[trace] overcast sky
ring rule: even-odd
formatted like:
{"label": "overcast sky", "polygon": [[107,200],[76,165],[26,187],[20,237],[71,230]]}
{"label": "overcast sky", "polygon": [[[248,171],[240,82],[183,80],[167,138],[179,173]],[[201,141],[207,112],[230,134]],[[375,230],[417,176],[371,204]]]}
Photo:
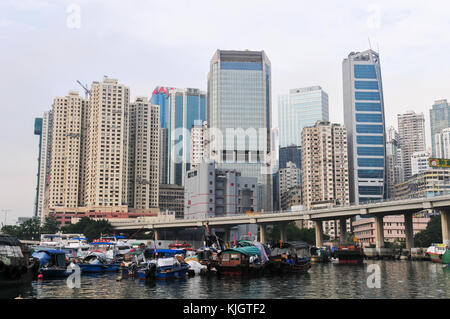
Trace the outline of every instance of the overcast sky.
{"label": "overcast sky", "polygon": [[369,37],[372,48],[380,53],[385,102],[386,124],[397,126],[396,114],[411,110],[425,113],[427,142],[430,148],[429,111],[435,99],[450,98],[450,4],[446,1],[350,1],[282,1],[248,0],[206,1],[90,0],[55,1],[35,0],[0,0],[0,151],[0,222],[4,221],[3,209],[9,209],[7,223],[14,223],[19,216],[32,216],[35,196],[38,150],[38,137],[33,135],[34,119],[49,109],[55,96],[66,96],[69,90],[77,90],[83,93],[76,80],[89,84],[93,81],[101,81],[104,75],[115,78],[131,88],[131,100],[138,96],[149,96],[156,85],[206,89],[209,62],[216,49],[264,50],[272,62],[272,109],[277,112],[277,95],[286,93],[292,88],[319,85],[329,94],[330,121],[343,123],[342,82],[342,60],[352,51],[362,51],[369,48]]}

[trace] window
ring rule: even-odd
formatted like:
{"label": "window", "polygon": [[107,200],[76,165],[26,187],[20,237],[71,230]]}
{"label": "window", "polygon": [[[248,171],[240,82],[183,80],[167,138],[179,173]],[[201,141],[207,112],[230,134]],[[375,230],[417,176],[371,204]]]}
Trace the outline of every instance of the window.
{"label": "window", "polygon": [[384,141],[383,136],[368,136],[360,135],[362,136],[357,136],[357,144],[377,145],[383,145],[384,143]]}
{"label": "window", "polygon": [[[367,114],[357,113],[356,116],[356,121],[359,122],[371,122],[382,123],[382,115],[380,114]],[[381,128],[381,133],[382,131],[382,126],[380,126]]]}
{"label": "window", "polygon": [[376,81],[355,81],[355,89],[370,89],[377,90],[379,89],[378,82]]}
{"label": "window", "polygon": [[379,92],[364,92],[356,91],[355,94],[355,99],[358,100],[375,100],[379,101],[380,100],[380,96]]}
{"label": "window", "polygon": [[[360,124],[356,125],[356,132],[359,133],[383,133],[383,126],[381,125],[363,125]],[[358,114],[357,115],[358,117]]]}
{"label": "window", "polygon": [[376,79],[376,75],[375,66],[373,65],[361,65],[355,64],[354,67],[354,77],[358,79]]}

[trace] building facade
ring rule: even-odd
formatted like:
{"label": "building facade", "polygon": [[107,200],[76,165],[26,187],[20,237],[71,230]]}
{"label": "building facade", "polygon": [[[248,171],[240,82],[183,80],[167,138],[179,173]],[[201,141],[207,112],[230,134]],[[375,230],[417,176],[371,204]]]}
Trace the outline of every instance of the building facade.
{"label": "building facade", "polygon": [[159,190],[159,207],[161,211],[167,211],[171,212],[171,211],[175,212],[175,219],[184,219],[184,187],[174,184],[161,184]]}
{"label": "building facade", "polygon": [[402,150],[403,158],[404,179],[408,178],[412,175],[411,158],[414,153],[419,152],[423,152],[426,150],[425,139],[425,131],[424,116],[422,113],[418,114],[412,111],[409,111],[404,114],[397,114],[398,123],[399,145]]}
{"label": "building facade", "polygon": [[[375,245],[376,237],[376,225],[375,218],[371,217],[372,218],[362,218],[353,222],[354,232],[355,236],[360,244],[364,247]],[[383,217],[384,240],[389,242],[402,241],[406,240],[404,215],[399,215],[397,216],[387,216]],[[430,218],[428,217],[413,216],[413,231],[414,235],[421,231],[426,229]]]}
{"label": "building facade", "polygon": [[313,127],[305,127],[302,132],[302,175],[303,205],[308,209],[312,209],[319,205],[325,207],[345,205],[350,203],[349,183],[348,172],[347,137],[345,127],[339,124],[333,124],[329,122],[317,122]]}
{"label": "building facade", "polygon": [[293,145],[289,145],[291,146],[284,147],[280,147],[278,153],[279,151],[279,166],[278,164],[279,169],[288,167],[287,166],[287,162],[291,162],[295,164],[297,168],[301,169],[302,155],[301,146]]}
{"label": "building facade", "polygon": [[385,121],[383,92],[379,54],[371,49],[363,52],[352,52],[343,62],[343,73],[344,121],[347,131],[348,155],[350,186],[350,201],[355,204],[372,200],[380,200],[385,198],[386,169],[385,156]]}
{"label": "building facade", "polygon": [[184,89],[178,89],[170,90],[167,96],[167,101],[166,120],[168,131],[168,156],[167,160],[168,172],[168,178],[170,184],[184,185],[185,176],[187,171],[190,170],[190,158],[191,154],[190,147],[190,130],[192,126],[199,122],[201,123],[206,120],[206,92],[197,89],[189,88]]}
{"label": "building facade", "polygon": [[264,186],[264,201],[260,207],[268,211],[272,210],[272,172],[270,167],[271,155],[271,64],[264,51],[233,51],[217,50],[210,63],[210,70],[208,74],[208,123],[211,134],[210,158],[215,160],[217,166],[225,169],[239,171],[244,176],[257,178],[258,182]]}
{"label": "building facade", "polygon": [[434,135],[433,139],[434,139],[433,143],[435,152],[435,156],[438,158],[446,159],[450,159],[450,128],[444,128],[446,129],[442,129],[441,133],[438,133]]}
{"label": "building facade", "polygon": [[421,197],[430,197],[450,194],[450,169],[442,168],[430,168],[427,171],[414,175],[402,183],[395,185],[395,198]]}
{"label": "building facade", "polygon": [[282,95],[278,97],[279,119],[279,135],[280,147],[286,147],[292,145],[301,145],[301,133],[304,127],[313,125],[318,121],[328,121],[329,117],[328,94],[319,86],[312,86],[303,88],[291,89],[287,95]]}
{"label": "building facade", "polygon": [[157,208],[159,199],[159,188],[160,143],[160,106],[149,103],[147,97],[137,97],[134,103],[130,103],[128,114],[129,135],[128,150],[128,206],[137,209],[142,209]]}
{"label": "building facade", "polygon": [[160,107],[160,125],[162,129],[167,128],[166,118],[167,116],[167,109],[166,102],[169,91],[173,90],[176,88],[168,87],[158,86],[153,90],[152,95],[150,99],[150,103],[153,105],[159,105]]}
{"label": "building facade", "polygon": [[279,195],[281,199],[286,192],[288,192],[292,188],[296,187],[301,186],[301,169],[297,168],[295,164],[289,161],[286,168],[279,169],[278,174],[279,179],[278,183],[279,189]]}
{"label": "building facade", "polygon": [[450,127],[450,105],[445,98],[441,100],[436,100],[432,106],[430,110],[430,124],[432,143],[432,156],[435,157],[437,156],[435,143],[433,143],[433,139],[435,135],[441,133],[443,129]]}
{"label": "building facade", "polygon": [[412,176],[426,171],[430,169],[429,162],[430,155],[428,152],[424,151],[425,152],[416,152],[411,155],[411,174]]}
{"label": "building facade", "polygon": [[402,156],[402,152],[399,146],[399,137],[397,132],[393,126],[387,128],[386,133],[386,162],[387,194],[387,198],[394,198],[395,193],[394,190],[394,186],[404,181]]}
{"label": "building facade", "polygon": [[208,128],[206,122],[195,124],[191,127],[190,136],[191,136],[190,141],[190,148],[191,152],[190,161],[190,166],[192,170],[197,168],[199,163],[207,159],[208,154],[206,150],[207,140],[207,130]]}
{"label": "building facade", "polygon": [[184,219],[196,219],[244,214],[250,211],[256,211],[258,198],[257,193],[257,179],[253,177],[243,177],[239,171],[217,168],[213,160],[204,162],[198,164],[198,168],[188,172],[185,184],[185,194]]}
{"label": "building facade", "polygon": [[52,129],[53,118],[52,111],[44,112],[43,117],[35,120],[35,134],[39,136],[39,144],[38,167],[37,183],[34,216],[40,218],[41,222],[44,222],[45,214],[44,215],[45,207],[45,199],[46,189],[48,188],[49,184],[51,157]]}

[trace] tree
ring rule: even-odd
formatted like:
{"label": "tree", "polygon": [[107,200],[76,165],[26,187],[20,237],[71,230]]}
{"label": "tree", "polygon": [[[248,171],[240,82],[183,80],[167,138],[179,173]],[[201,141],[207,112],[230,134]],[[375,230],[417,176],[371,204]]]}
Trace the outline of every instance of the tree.
{"label": "tree", "polygon": [[[309,228],[311,229],[305,228],[301,229],[294,223],[289,223],[286,228],[287,234],[287,241],[303,241],[311,245],[315,245],[315,228]],[[280,225],[274,225],[271,232],[268,232],[268,236],[269,240],[274,241],[278,241],[280,237]],[[323,237],[324,240],[329,240],[329,236],[324,234]]]}
{"label": "tree", "polygon": [[62,233],[79,233],[84,235],[90,241],[97,238],[101,237],[103,235],[111,234],[113,231],[112,225],[106,220],[94,220],[87,217],[84,217],[79,220],[79,222],[74,224],[70,224],[61,228]]}
{"label": "tree", "polygon": [[60,227],[58,222],[54,216],[50,216],[46,217],[41,229],[41,233],[48,234],[53,234],[60,230],[59,229]]}
{"label": "tree", "polygon": [[428,247],[434,243],[438,243],[442,242],[442,235],[441,216],[437,215],[431,217],[426,229],[418,233],[414,237],[414,245],[417,247]]}

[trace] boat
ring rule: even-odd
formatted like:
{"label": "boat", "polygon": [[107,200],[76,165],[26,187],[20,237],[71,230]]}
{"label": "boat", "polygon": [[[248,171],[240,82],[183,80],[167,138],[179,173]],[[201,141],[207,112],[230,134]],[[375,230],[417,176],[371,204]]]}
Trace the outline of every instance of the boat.
{"label": "boat", "polygon": [[101,237],[99,240],[94,240],[94,242],[101,243],[101,242],[106,243],[111,243],[115,245],[115,250],[116,250],[115,254],[116,258],[122,259],[125,254],[127,254],[133,248],[131,244],[127,242],[126,238],[123,236],[109,236],[105,237]]}
{"label": "boat", "polygon": [[442,244],[432,244],[426,251],[426,256],[427,254],[430,258],[432,262],[441,263],[442,263],[442,257],[448,249],[448,248],[446,245]]}
{"label": "boat", "polygon": [[265,270],[266,262],[261,262],[261,251],[255,246],[247,246],[243,247],[236,247],[230,248],[223,250],[219,255],[219,259],[216,268],[219,275],[230,275],[234,276],[253,275],[259,275],[263,274]]}
{"label": "boat", "polygon": [[335,249],[332,256],[337,258],[339,264],[363,264],[364,253],[362,248],[354,245],[350,245],[346,246],[339,246]]}
{"label": "boat", "polygon": [[329,248],[327,247],[312,247],[310,248],[311,262],[316,263],[316,262],[321,263],[326,263],[330,261],[331,259],[331,252]]}
{"label": "boat", "polygon": [[442,262],[446,267],[450,266],[450,251],[448,248],[443,255],[442,258]]}
{"label": "boat", "polygon": [[185,277],[189,269],[189,265],[183,259],[186,250],[180,249],[146,249],[144,252],[145,263],[137,268],[137,275],[140,279],[149,280],[156,279],[160,279],[181,278]]}
{"label": "boat", "polygon": [[113,272],[117,272],[121,265],[119,262],[109,261],[105,253],[101,252],[92,251],[84,258],[82,262],[76,263],[80,268],[82,273],[94,273]]}
{"label": "boat", "polygon": [[32,254],[33,257],[39,259],[40,264],[38,274],[38,278],[48,279],[65,277],[69,276],[72,272],[67,270],[66,254],[63,250],[47,249],[39,249]]}
{"label": "boat", "polygon": [[271,248],[268,266],[271,273],[279,274],[292,273],[298,273],[307,272],[311,267],[311,261],[309,255],[309,245],[305,243],[281,243]]}
{"label": "boat", "polygon": [[39,260],[31,256],[29,248],[23,245],[16,237],[0,233],[0,287],[12,285],[31,283],[36,276],[39,268]]}
{"label": "boat", "polygon": [[181,249],[190,251],[192,250],[191,245],[185,242],[183,243],[179,243],[175,242],[177,243],[172,243],[168,245],[168,248],[171,249]]}

